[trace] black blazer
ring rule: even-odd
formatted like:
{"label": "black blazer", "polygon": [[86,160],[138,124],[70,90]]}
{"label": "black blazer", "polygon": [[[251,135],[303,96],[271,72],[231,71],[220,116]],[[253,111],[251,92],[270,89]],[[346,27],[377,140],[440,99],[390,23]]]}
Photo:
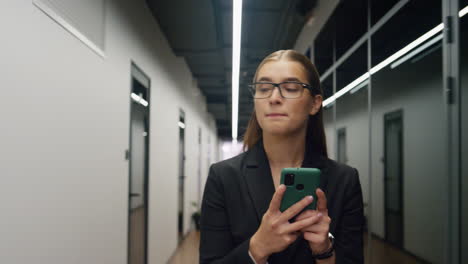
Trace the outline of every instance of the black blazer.
{"label": "black blazer", "polygon": [[[200,225],[201,229],[200,254],[200,263],[227,263],[238,264],[253,263],[248,253],[250,237],[258,230],[263,215],[267,210],[275,189],[268,160],[261,141],[250,150],[230,159],[214,164],[210,167],[209,173],[203,196]],[[327,196],[328,206],[328,212],[331,219],[330,231],[335,237],[336,264],[349,263],[364,263],[363,256],[363,198],[357,170],[346,165],[338,163],[324,156],[314,153],[306,153],[302,167],[312,167],[321,169],[322,173],[320,186]],[[314,263],[308,243],[303,237],[299,237],[296,241],[283,251],[269,256],[268,264]]]}

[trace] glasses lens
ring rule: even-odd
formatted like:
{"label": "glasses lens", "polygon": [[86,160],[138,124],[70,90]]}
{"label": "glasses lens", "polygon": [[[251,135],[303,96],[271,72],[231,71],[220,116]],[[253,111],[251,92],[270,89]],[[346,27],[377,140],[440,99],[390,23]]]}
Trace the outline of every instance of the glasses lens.
{"label": "glasses lens", "polygon": [[294,83],[292,82],[290,83],[282,83],[280,86],[280,88],[284,97],[287,98],[296,98],[300,97],[304,88],[303,88],[302,84],[298,83]]}
{"label": "glasses lens", "polygon": [[265,98],[270,96],[272,91],[274,87],[272,84],[266,83],[258,83],[254,85],[253,92],[255,98]]}

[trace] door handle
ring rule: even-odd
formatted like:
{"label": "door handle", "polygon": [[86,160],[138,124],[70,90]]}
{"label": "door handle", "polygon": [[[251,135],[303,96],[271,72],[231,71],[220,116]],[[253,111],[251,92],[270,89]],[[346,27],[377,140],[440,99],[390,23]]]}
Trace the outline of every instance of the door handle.
{"label": "door handle", "polygon": [[130,193],[130,197],[138,197],[141,195],[138,193]]}

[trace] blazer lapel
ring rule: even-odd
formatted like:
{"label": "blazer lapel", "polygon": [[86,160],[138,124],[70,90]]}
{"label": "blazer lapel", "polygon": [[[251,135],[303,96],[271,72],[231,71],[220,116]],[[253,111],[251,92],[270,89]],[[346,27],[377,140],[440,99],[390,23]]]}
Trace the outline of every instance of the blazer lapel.
{"label": "blazer lapel", "polygon": [[275,191],[274,185],[268,160],[264,149],[262,139],[247,153],[243,174],[248,188],[247,188],[257,213],[257,218],[260,223],[264,213],[267,211],[272,197]]}

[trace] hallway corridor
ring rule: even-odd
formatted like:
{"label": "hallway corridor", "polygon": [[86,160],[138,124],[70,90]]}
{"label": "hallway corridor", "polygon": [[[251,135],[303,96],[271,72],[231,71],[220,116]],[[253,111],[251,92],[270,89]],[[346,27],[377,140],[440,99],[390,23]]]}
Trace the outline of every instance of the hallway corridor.
{"label": "hallway corridor", "polygon": [[[20,0],[0,0],[0,264],[198,264],[200,233],[194,231],[197,220],[208,234],[203,245],[207,256],[220,255],[246,263],[247,240],[268,207],[275,187],[288,184],[278,215],[301,197],[315,195],[318,187],[324,187],[323,197],[312,202],[326,204],[331,214],[299,230],[320,236],[315,251],[329,246],[333,235],[339,246],[334,250],[350,264],[393,264],[468,264],[468,0]],[[286,250],[269,262],[304,262],[332,256],[331,250],[315,257],[306,250]],[[270,241],[291,242],[289,232],[264,232],[256,242],[270,247]],[[361,235],[364,229],[373,235],[371,240],[364,234],[365,249],[361,248]],[[275,250],[260,248],[259,256]]]}

